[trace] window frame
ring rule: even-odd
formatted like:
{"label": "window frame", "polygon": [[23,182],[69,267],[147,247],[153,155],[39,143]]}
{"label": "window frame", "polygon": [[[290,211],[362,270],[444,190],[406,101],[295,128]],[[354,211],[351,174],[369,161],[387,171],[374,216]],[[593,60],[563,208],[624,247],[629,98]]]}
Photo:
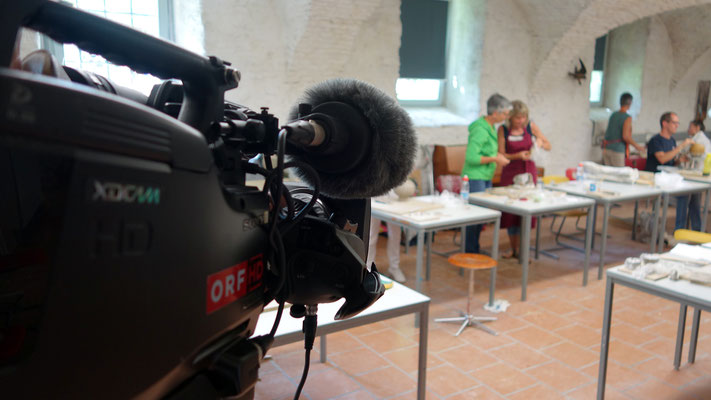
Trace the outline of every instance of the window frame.
{"label": "window frame", "polygon": [[[607,62],[609,47],[609,32],[602,36],[605,38],[605,49],[604,49],[602,65],[603,65],[601,82],[600,85],[600,97],[598,101],[594,101],[590,100],[590,94],[588,98],[590,106],[597,107],[603,106],[605,99],[605,72],[607,68]],[[592,77],[593,71],[595,71],[594,67],[595,63],[593,58],[593,69],[591,69],[590,74],[589,95],[592,91],[590,88],[592,81]]]}

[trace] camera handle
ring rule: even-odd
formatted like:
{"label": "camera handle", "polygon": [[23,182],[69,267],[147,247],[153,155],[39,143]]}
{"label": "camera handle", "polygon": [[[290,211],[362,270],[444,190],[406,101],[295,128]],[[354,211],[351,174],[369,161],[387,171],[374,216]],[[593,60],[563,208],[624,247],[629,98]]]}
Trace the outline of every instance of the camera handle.
{"label": "camera handle", "polygon": [[229,68],[229,64],[215,57],[207,57],[196,54],[163,40],[63,4],[45,0],[24,0],[20,2],[8,1],[0,7],[3,15],[0,19],[0,42],[4,43],[0,51],[0,61],[7,66],[13,49],[7,47],[12,46],[19,27],[24,26],[46,34],[58,42],[75,44],[80,48],[91,53],[100,55],[113,63],[126,66],[140,73],[149,73],[163,79],[181,79],[184,87],[184,100],[178,119],[206,134],[213,122],[221,121],[223,116],[225,91],[237,87],[240,79],[239,71]]}

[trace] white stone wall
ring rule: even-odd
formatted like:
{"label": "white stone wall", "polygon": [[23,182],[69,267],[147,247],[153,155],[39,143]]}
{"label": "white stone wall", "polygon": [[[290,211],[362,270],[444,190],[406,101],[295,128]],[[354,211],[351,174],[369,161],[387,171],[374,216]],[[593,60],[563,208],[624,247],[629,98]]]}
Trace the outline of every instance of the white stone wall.
{"label": "white stone wall", "polygon": [[268,105],[276,116],[284,121],[290,108],[307,87],[326,79],[337,77],[351,77],[366,81],[393,95],[399,68],[399,50],[401,30],[400,17],[400,2],[396,0],[364,0],[356,2],[337,0],[268,0],[260,1],[238,0],[203,0],[202,20],[205,26],[205,52],[229,61],[243,74],[239,89],[228,92],[227,98],[255,109]]}

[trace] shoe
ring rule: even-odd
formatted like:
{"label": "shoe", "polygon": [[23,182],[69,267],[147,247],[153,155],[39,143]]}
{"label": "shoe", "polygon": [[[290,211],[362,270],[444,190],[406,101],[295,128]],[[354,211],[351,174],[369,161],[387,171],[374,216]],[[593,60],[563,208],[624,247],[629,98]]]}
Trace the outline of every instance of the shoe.
{"label": "shoe", "polygon": [[400,283],[404,283],[406,282],[406,278],[404,274],[399,267],[393,268],[392,267],[388,269],[388,273],[391,278]]}

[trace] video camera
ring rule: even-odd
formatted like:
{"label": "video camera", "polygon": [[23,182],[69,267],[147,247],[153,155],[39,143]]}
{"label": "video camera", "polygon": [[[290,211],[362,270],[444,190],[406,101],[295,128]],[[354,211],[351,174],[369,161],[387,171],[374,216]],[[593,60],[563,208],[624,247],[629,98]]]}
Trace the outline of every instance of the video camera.
{"label": "video camera", "polygon": [[[387,192],[405,179],[412,166],[416,143],[410,120],[396,102],[372,86],[355,80],[329,80],[309,90],[283,126],[266,108],[258,112],[224,100],[224,92],[238,86],[240,74],[219,58],[202,56],[96,16],[50,1],[0,2],[0,393],[7,398],[252,398],[259,364],[272,342],[279,318],[268,336],[252,337],[260,313],[270,300],[279,302],[279,316],[288,302],[293,316],[304,316],[307,353],[315,337],[317,304],[346,299],[335,318],[348,318],[364,310],[384,293],[376,268],[365,267],[370,215],[369,197]],[[116,64],[165,79],[147,98],[127,97],[105,78],[64,67],[70,81],[9,69],[18,28],[29,27],[63,43],[73,43]],[[307,184],[285,185],[283,173],[292,168]],[[262,175],[263,186],[249,184],[247,174]],[[248,161],[261,154],[263,165]]]}

